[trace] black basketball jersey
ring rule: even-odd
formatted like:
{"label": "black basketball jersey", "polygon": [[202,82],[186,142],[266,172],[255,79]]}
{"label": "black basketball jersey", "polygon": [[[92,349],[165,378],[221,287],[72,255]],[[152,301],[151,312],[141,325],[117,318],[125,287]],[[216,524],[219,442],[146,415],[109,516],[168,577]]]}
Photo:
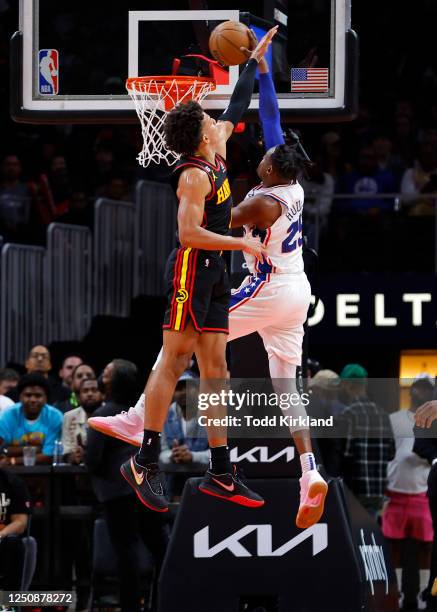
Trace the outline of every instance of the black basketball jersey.
{"label": "black basketball jersey", "polygon": [[208,175],[211,185],[211,190],[205,201],[204,217],[202,227],[212,232],[222,235],[226,235],[230,233],[230,228],[232,209],[232,199],[230,186],[227,174],[226,162],[219,154],[215,154],[215,165],[211,164],[203,158],[198,156],[190,156],[182,157],[176,164],[173,174],[173,184],[176,191],[180,174],[186,167],[197,167],[204,171]]}

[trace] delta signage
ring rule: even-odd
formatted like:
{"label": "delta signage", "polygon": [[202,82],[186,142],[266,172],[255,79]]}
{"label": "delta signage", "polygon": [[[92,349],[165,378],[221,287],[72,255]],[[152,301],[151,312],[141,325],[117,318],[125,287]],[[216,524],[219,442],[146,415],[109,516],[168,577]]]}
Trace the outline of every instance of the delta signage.
{"label": "delta signage", "polygon": [[435,346],[435,336],[437,329],[437,277],[433,275],[394,275],[359,274],[353,275],[335,275],[321,277],[319,287],[319,301],[309,321],[311,342],[329,342],[382,344],[388,342],[412,346],[416,348],[426,348]]}

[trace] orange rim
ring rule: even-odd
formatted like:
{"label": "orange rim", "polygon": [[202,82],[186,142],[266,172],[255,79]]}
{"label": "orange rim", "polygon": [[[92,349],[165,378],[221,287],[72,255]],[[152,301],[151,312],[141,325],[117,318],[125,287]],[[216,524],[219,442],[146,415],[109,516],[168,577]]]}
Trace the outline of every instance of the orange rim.
{"label": "orange rim", "polygon": [[126,88],[130,91],[142,91],[147,83],[149,85],[148,92],[152,94],[159,94],[161,90],[162,86],[167,86],[167,92],[177,87],[179,91],[186,92],[191,86],[196,85],[193,94],[197,93],[202,89],[205,84],[210,84],[211,91],[215,90],[216,86],[215,79],[208,77],[196,77],[180,75],[156,75],[158,76],[131,77],[126,80]]}

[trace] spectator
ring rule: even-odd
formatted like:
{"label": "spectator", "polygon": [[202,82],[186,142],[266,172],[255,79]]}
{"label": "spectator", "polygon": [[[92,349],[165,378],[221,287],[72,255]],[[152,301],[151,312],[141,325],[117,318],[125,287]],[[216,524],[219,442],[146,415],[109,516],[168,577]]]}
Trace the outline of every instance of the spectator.
{"label": "spectator", "polygon": [[97,197],[101,197],[119,201],[132,201],[133,197],[129,192],[129,190],[125,180],[123,177],[115,175],[109,178],[107,182],[101,188],[97,190],[96,195]]}
{"label": "spectator", "polygon": [[394,193],[397,189],[395,177],[390,170],[381,170],[378,168],[377,161],[373,147],[365,146],[359,150],[358,165],[357,169],[351,171],[340,177],[338,191],[339,193],[363,195],[363,198],[350,200],[346,199],[338,202],[337,209],[346,212],[364,215],[379,213],[381,211],[391,211],[393,208],[393,200],[390,198],[381,199],[377,198],[366,198],[364,194],[369,194],[374,195],[379,194]]}
{"label": "spectator", "polygon": [[334,180],[332,176],[322,170],[320,159],[315,158],[314,164],[307,169],[305,174],[299,177],[299,181],[303,188],[305,195],[304,218],[304,233],[308,241],[307,247],[318,250],[319,235],[326,230],[334,192]]}
{"label": "spectator", "polygon": [[14,405],[14,401],[5,395],[16,387],[19,379],[19,375],[15,370],[11,369],[0,369],[0,412],[5,409],[9,407]]}
{"label": "spectator", "polygon": [[413,154],[415,146],[415,138],[413,130],[412,119],[407,115],[399,113],[395,115],[395,118],[393,135],[394,143],[394,151],[403,161],[404,165],[409,166],[413,160]]}
{"label": "spectator", "polygon": [[36,447],[36,463],[51,463],[55,441],[61,437],[62,415],[58,409],[47,404],[47,398],[49,390],[47,379],[39,373],[23,375],[17,386],[20,402],[0,414],[0,441],[8,447],[9,464],[23,464],[23,446],[32,446]]}
{"label": "spectator", "polygon": [[187,479],[195,472],[203,473],[208,466],[210,455],[206,433],[205,429],[199,425],[195,414],[187,420],[186,383],[196,377],[187,369],[179,379],[164,427],[161,443],[160,464],[165,466],[178,465],[183,465],[187,467],[187,474],[170,474],[167,480],[169,495],[173,501],[177,501],[180,497],[184,485]]}
{"label": "spectator", "polygon": [[[52,403],[52,396],[56,397],[58,390],[60,386],[58,381],[51,377],[49,373],[52,368],[51,357],[48,348],[42,345],[36,345],[31,349],[25,362],[25,368],[27,373],[40,373],[46,378],[49,386],[48,400]],[[19,401],[18,393],[15,387],[8,392],[8,396],[16,403]]]}
{"label": "spectator", "polygon": [[[30,508],[30,497],[26,485],[18,476],[6,471],[0,467],[0,590],[15,591],[20,591],[24,562],[24,549],[22,537],[26,530]],[[0,466],[4,464],[4,455],[0,455]]]}
{"label": "spectator", "polygon": [[339,176],[345,172],[345,166],[343,156],[343,148],[340,135],[337,132],[331,131],[323,135],[321,140],[322,150],[322,167],[324,171],[336,181],[338,180]]}
{"label": "spectator", "polygon": [[420,149],[418,157],[413,167],[407,169],[403,176],[401,186],[401,192],[403,196],[403,203],[405,207],[410,215],[430,215],[434,214],[434,208],[436,204],[436,200],[426,196],[432,194],[437,197],[437,150],[431,143],[423,143]]}
{"label": "spectator", "polygon": [[69,399],[72,392],[72,375],[75,368],[83,363],[81,357],[74,355],[69,355],[63,359],[61,370],[60,368],[58,375],[61,380],[61,384],[57,390],[56,397],[52,397],[53,404],[56,406]]}
{"label": "spectator", "polygon": [[392,173],[395,178],[396,183],[396,187],[399,185],[405,168],[405,164],[401,158],[393,153],[393,143],[389,136],[384,132],[379,132],[375,137],[372,144],[375,155],[377,166],[380,171],[388,171]]}
{"label": "spectator", "polygon": [[[156,567],[155,575],[157,579],[167,545],[167,535],[161,514],[151,511],[144,507],[121,476],[120,467],[135,451],[132,446],[91,429],[88,433],[88,439],[85,455],[85,461],[92,476],[93,486],[98,500],[102,503],[111,541],[116,552],[119,572],[121,608],[125,612],[140,612],[141,589],[138,558],[138,543],[141,538],[154,556]],[[95,412],[94,416],[113,416],[135,404],[137,393],[137,370],[135,364],[117,358],[105,367],[106,403]]]}
{"label": "spectator", "polygon": [[16,241],[21,239],[23,230],[30,218],[30,209],[31,195],[26,184],[21,181],[22,169],[20,159],[15,155],[10,154],[5,157],[2,163],[1,169],[0,192],[0,232],[7,240]]}
{"label": "spectator", "polygon": [[94,211],[93,206],[93,202],[87,193],[82,189],[77,188],[72,192],[70,200],[68,212],[62,215],[58,218],[58,222],[84,226],[91,228],[93,227],[93,217]]}
{"label": "spectator", "polygon": [[402,569],[405,556],[407,538],[411,538],[417,542],[415,567],[420,568],[420,593],[428,586],[431,549],[433,538],[432,522],[427,494],[427,481],[430,469],[428,462],[413,452],[414,440],[414,414],[418,407],[433,397],[434,386],[429,378],[420,378],[413,382],[410,391],[410,409],[398,411],[390,415],[396,446],[396,455],[388,465],[388,476],[387,493],[389,501],[382,518],[382,528],[384,535],[390,542],[392,560],[397,574],[399,591],[404,593],[403,607],[415,609],[418,605],[415,593],[406,593],[406,585],[411,584],[411,580],[402,579]]}
{"label": "spectator", "polygon": [[[308,407],[308,412],[311,417],[325,419],[331,416],[337,417],[344,409],[344,405],[340,403],[337,397],[340,381],[338,374],[331,370],[319,370],[313,377],[309,379],[308,385],[310,392],[310,403]],[[323,464],[328,474],[332,476],[337,476],[340,474],[341,452],[341,444],[337,438],[323,436],[324,431],[320,431],[320,435],[315,434],[321,455]]]}
{"label": "spectator", "polygon": [[55,155],[49,162],[49,171],[41,174],[36,182],[31,182],[31,188],[36,204],[38,219],[42,226],[46,226],[53,221],[57,220],[60,216],[67,213],[69,209],[69,200],[71,193],[71,188],[64,156],[60,155]]}
{"label": "spectator", "polygon": [[82,363],[75,367],[72,373],[71,392],[70,397],[63,402],[59,403],[57,407],[64,413],[65,413],[79,406],[79,392],[81,384],[84,379],[95,379],[96,377],[95,373],[92,367],[84,363]]}
{"label": "spectator", "polygon": [[342,470],[346,483],[372,516],[376,518],[383,506],[387,477],[387,464],[394,456],[394,445],[390,420],[388,414],[367,397],[367,372],[360,364],[348,364],[343,369],[340,375],[341,381],[341,388],[344,394],[347,405],[341,417],[344,431],[345,443]]}
{"label": "spectator", "polygon": [[68,463],[79,464],[82,462],[87,440],[87,420],[102,403],[102,395],[98,389],[97,380],[94,378],[85,378],[81,380],[79,391],[79,406],[65,413],[62,428],[62,441],[64,456],[66,456]]}

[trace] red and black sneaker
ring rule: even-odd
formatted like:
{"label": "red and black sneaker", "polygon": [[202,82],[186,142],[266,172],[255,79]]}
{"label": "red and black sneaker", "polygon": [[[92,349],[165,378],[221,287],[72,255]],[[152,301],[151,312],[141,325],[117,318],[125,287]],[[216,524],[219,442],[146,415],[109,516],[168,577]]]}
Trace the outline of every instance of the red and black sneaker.
{"label": "red and black sneaker", "polygon": [[142,466],[137,463],[135,456],[133,456],[121,466],[120,470],[122,475],[134,490],[141,503],[150,509],[159,512],[168,512],[168,502],[165,495],[160,476],[160,472],[157,464],[151,463],[146,466]]}
{"label": "red and black sneaker", "polygon": [[200,491],[209,495],[216,497],[247,507],[259,507],[264,505],[265,501],[256,493],[248,488],[242,481],[239,476],[235,465],[233,465],[233,473],[215,474],[208,470],[202,480],[198,487]]}

